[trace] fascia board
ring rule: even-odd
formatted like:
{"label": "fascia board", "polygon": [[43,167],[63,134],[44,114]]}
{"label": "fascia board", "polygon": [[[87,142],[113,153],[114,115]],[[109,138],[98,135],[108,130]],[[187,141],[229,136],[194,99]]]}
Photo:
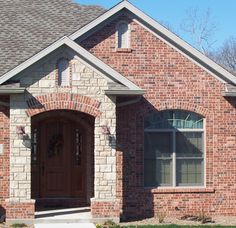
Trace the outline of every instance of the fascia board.
{"label": "fascia board", "polygon": [[236,92],[230,92],[224,91],[226,92],[222,92],[222,96],[225,97],[236,97]]}
{"label": "fascia board", "polygon": [[27,60],[11,70],[5,74],[1,77],[0,78],[0,84],[4,83],[5,82],[11,78],[36,62],[52,52],[61,46],[65,43],[65,38],[67,37],[62,37],[62,38],[52,44],[38,53],[33,56]]}
{"label": "fascia board", "polygon": [[0,89],[0,94],[21,94],[25,92],[25,88],[19,88],[15,89]]}
{"label": "fascia board", "polygon": [[98,25],[102,22],[113,16],[113,15],[122,10],[126,6],[125,1],[122,1],[112,8],[97,18],[80,29],[69,36],[70,39],[74,40],[76,39]]}
{"label": "fascia board", "polygon": [[105,90],[105,94],[108,95],[131,95],[129,96],[136,95],[143,95],[145,94],[145,90]]}

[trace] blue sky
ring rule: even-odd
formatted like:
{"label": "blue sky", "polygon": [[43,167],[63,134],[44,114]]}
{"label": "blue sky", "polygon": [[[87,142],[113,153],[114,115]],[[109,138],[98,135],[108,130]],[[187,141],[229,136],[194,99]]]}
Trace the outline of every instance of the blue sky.
{"label": "blue sky", "polygon": [[[226,39],[232,36],[236,36],[236,28],[235,24],[236,20],[236,0],[130,0],[130,2],[159,22],[163,22],[168,24],[183,37],[186,41],[190,42],[189,38],[179,29],[180,25],[183,21],[186,16],[186,12],[188,9],[197,7],[199,10],[199,12],[205,12],[209,7],[211,15],[211,22],[216,23],[217,28],[213,37],[215,41],[214,48],[220,47],[224,41]],[[106,8],[109,8],[120,2],[118,0],[73,0],[81,4],[87,4],[100,5]]]}

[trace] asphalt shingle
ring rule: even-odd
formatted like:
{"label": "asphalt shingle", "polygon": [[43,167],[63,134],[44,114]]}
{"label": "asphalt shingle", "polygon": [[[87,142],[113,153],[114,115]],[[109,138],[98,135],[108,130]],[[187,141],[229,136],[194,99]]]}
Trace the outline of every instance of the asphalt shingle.
{"label": "asphalt shingle", "polygon": [[60,38],[65,35],[69,35],[93,20],[106,11],[99,6],[86,6],[75,3],[70,0],[0,0],[0,76],[7,72],[18,65],[48,46]]}

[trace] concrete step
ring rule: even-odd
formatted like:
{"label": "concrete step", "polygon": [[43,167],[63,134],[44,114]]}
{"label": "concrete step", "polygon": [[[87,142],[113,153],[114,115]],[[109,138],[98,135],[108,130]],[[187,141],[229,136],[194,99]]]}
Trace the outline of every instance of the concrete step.
{"label": "concrete step", "polygon": [[77,223],[81,224],[85,223],[102,224],[106,221],[108,220],[112,220],[117,223],[120,220],[117,218],[93,218],[91,214],[90,207],[80,207],[78,208],[71,208],[57,209],[53,209],[35,212],[35,219],[29,219],[25,220],[23,219],[19,220],[13,219],[7,219],[7,224],[21,223],[30,224],[72,224]]}
{"label": "concrete step", "polygon": [[56,223],[52,224],[35,224],[34,227],[37,228],[95,228],[95,225],[91,223],[79,223],[81,224],[76,223],[72,223],[68,224],[69,223],[65,223],[57,224],[59,223]]}
{"label": "concrete step", "polygon": [[90,210],[90,207],[81,207],[77,208],[71,208],[57,209],[53,209],[41,211],[35,212],[35,217],[36,219],[45,218],[60,218],[74,218],[72,219],[79,218],[92,218]]}
{"label": "concrete step", "polygon": [[75,219],[67,219],[45,218],[41,219],[8,219],[6,220],[6,224],[9,225],[17,223],[22,223],[30,225],[31,224],[76,224],[90,223],[95,224],[102,224],[108,220],[111,220],[117,223],[119,222],[119,219],[117,218],[97,218],[79,219],[81,218]]}

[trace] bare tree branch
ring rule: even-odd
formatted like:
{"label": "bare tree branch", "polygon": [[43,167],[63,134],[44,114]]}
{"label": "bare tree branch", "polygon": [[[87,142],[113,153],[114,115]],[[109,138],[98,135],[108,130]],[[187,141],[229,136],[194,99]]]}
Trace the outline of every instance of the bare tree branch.
{"label": "bare tree branch", "polygon": [[231,37],[225,41],[221,48],[220,48],[215,52],[211,53],[211,58],[212,58],[218,63],[224,67],[228,70],[235,73],[236,71],[236,39],[235,37]]}
{"label": "bare tree branch", "polygon": [[186,11],[186,17],[182,23],[181,25],[181,29],[190,36],[192,42],[191,42],[193,46],[203,53],[207,55],[210,51],[213,45],[216,41],[212,39],[217,28],[215,24],[211,22],[211,16],[210,9],[208,9],[203,13],[199,13],[199,12],[198,8],[190,8],[190,9]]}

